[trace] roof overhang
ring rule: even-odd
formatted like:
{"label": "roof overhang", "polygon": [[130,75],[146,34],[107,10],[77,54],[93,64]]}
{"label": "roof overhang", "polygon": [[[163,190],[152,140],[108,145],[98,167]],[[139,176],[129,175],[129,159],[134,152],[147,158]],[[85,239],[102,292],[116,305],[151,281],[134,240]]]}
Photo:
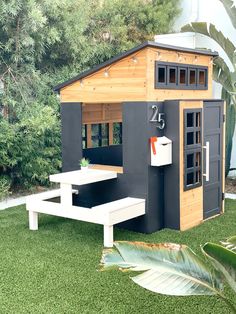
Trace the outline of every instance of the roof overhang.
{"label": "roof overhang", "polygon": [[103,63],[100,64],[64,82],[57,85],[52,89],[57,92],[62,88],[86,77],[87,76],[92,74],[103,68],[104,68],[140,50],[147,47],[151,47],[156,48],[170,50],[174,51],[190,53],[195,54],[206,55],[215,57],[218,56],[218,52],[209,50],[207,49],[194,49],[176,46],[158,43],[150,41],[147,41],[131,49],[117,55]]}

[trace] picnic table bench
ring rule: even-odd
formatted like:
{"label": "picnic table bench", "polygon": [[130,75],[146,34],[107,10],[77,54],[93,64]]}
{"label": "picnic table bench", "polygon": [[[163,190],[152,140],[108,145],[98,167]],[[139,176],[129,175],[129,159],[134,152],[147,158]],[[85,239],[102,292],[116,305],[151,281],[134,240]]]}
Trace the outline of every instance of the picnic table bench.
{"label": "picnic table bench", "polygon": [[[113,226],[118,223],[140,216],[145,214],[145,199],[130,197],[124,198],[89,208],[77,206],[73,206],[72,197],[73,193],[78,193],[78,191],[73,189],[73,185],[78,186],[106,180],[117,179],[117,174],[115,171],[92,169],[86,170],[79,170],[56,174],[50,176],[50,181],[60,183],[60,189],[45,192],[27,197],[26,204],[26,208],[29,212],[29,226],[30,230],[38,230],[38,214],[40,213],[67,218],[94,223],[101,224],[104,226],[104,247],[113,247]],[[58,203],[49,200],[56,197],[60,197],[60,202]]]}

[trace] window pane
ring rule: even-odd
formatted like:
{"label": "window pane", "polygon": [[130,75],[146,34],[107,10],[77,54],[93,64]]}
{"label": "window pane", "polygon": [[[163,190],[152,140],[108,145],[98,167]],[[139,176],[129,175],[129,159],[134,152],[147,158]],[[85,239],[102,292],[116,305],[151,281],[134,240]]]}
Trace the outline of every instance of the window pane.
{"label": "window pane", "polygon": [[174,84],[176,84],[176,68],[170,68],[169,71],[169,83]]}
{"label": "window pane", "polygon": [[187,113],[187,127],[193,127],[194,125],[194,113]]}
{"label": "window pane", "polygon": [[199,171],[198,170],[195,174],[196,178],[195,179],[195,184],[199,183],[200,181],[200,176],[201,172]]}
{"label": "window pane", "polygon": [[197,113],[196,114],[196,127],[200,127],[200,112],[199,112]]}
{"label": "window pane", "polygon": [[107,138],[103,138],[102,141],[102,146],[108,146],[108,139]]}
{"label": "window pane", "polygon": [[99,139],[97,138],[93,139],[95,138],[92,138],[92,147],[95,148],[95,147],[99,147]]}
{"label": "window pane", "polygon": [[86,145],[86,141],[84,139],[82,142],[82,147],[83,149],[87,148]]}
{"label": "window pane", "polygon": [[194,154],[192,153],[190,154],[188,154],[187,157],[187,168],[192,168],[194,165]]}
{"label": "window pane", "polygon": [[186,84],[187,82],[187,73],[186,69],[180,69],[180,74],[179,81],[180,79],[180,84]]}
{"label": "window pane", "polygon": [[166,72],[166,68],[164,67],[158,67],[158,82],[161,83],[165,83]]}
{"label": "window pane", "polygon": [[197,152],[196,154],[195,165],[196,167],[200,167],[201,163],[201,156],[200,152]]}
{"label": "window pane", "polygon": [[206,83],[206,79],[205,70],[199,70],[199,84],[201,85],[205,85]]}
{"label": "window pane", "polygon": [[85,137],[86,135],[86,125],[83,125],[82,128],[82,137]]}
{"label": "window pane", "polygon": [[196,70],[190,70],[190,75],[189,80],[190,84],[196,84]]}
{"label": "window pane", "polygon": [[193,173],[188,173],[187,176],[187,185],[195,184],[194,183],[194,173],[192,172]]}
{"label": "window pane", "polygon": [[108,124],[107,123],[105,124],[101,124],[102,137],[108,137]]}
{"label": "window pane", "polygon": [[200,132],[201,131],[197,131],[195,134],[195,143],[197,144],[201,143]]}
{"label": "window pane", "polygon": [[188,132],[187,135],[187,145],[193,145],[194,143],[194,132]]}
{"label": "window pane", "polygon": [[113,144],[116,145],[121,144],[122,142],[122,123],[116,122],[117,123],[113,123]]}
{"label": "window pane", "polygon": [[98,136],[99,134],[99,124],[92,124],[91,128],[92,130],[92,136]]}

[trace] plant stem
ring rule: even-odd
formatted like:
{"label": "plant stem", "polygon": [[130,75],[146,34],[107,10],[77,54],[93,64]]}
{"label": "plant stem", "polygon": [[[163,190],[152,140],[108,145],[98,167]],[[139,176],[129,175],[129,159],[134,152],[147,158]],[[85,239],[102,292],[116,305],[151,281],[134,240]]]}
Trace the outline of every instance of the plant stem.
{"label": "plant stem", "polygon": [[234,314],[236,314],[236,308],[233,303],[230,302],[229,299],[228,299],[222,294],[218,292],[217,294],[223,301],[224,299],[224,301],[231,309]]}

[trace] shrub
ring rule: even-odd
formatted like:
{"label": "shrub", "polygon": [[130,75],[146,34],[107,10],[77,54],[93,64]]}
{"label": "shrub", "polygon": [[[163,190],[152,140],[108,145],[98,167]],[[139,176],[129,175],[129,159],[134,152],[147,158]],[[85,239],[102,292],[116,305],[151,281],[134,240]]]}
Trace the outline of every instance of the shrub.
{"label": "shrub", "polygon": [[10,191],[11,181],[9,177],[5,176],[0,176],[0,200],[4,199],[5,198],[9,195]]}

